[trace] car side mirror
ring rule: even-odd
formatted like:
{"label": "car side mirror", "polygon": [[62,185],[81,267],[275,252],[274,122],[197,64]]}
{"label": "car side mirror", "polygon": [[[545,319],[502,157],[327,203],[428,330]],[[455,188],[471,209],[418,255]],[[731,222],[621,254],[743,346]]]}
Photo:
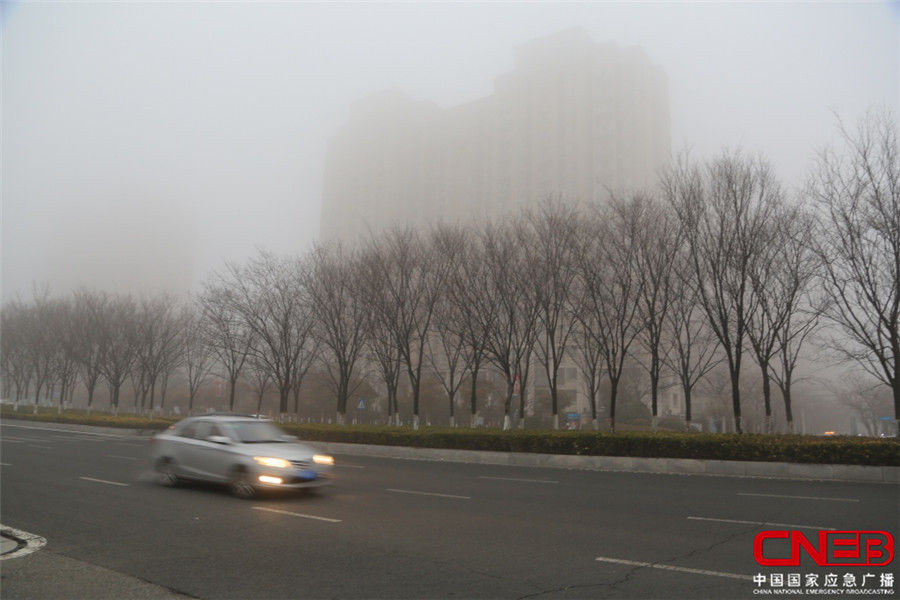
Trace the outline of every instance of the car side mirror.
{"label": "car side mirror", "polygon": [[232,443],[230,438],[225,436],[217,435],[212,435],[207,438],[208,442],[226,445],[230,445]]}

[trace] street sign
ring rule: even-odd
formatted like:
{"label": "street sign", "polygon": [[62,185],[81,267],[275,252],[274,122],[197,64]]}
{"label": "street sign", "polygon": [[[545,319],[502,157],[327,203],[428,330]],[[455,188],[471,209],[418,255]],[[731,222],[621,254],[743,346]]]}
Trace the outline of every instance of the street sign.
{"label": "street sign", "polygon": [[366,407],[366,402],[365,398],[364,398],[359,397],[357,401],[357,409],[360,410],[364,410]]}

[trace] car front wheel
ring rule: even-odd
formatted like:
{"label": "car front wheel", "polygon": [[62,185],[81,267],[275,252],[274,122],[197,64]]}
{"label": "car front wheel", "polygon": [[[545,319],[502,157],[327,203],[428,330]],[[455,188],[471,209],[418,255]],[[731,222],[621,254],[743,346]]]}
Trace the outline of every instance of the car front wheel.
{"label": "car front wheel", "polygon": [[248,472],[244,469],[234,469],[229,480],[229,487],[233,495],[244,499],[248,499],[254,497],[257,491]]}
{"label": "car front wheel", "polygon": [[178,485],[179,481],[176,470],[174,461],[171,459],[165,458],[159,460],[156,464],[156,478],[158,483],[167,487],[174,487]]}

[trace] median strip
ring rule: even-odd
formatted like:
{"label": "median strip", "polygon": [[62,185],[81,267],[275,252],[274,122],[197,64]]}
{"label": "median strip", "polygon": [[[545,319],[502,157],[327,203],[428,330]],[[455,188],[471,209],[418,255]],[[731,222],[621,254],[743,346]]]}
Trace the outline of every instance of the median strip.
{"label": "median strip", "polygon": [[472,497],[468,496],[454,495],[437,493],[407,490],[387,488],[386,491],[397,493],[401,493],[406,494],[427,496],[469,500]]}
{"label": "median strip", "polygon": [[81,475],[80,479],[88,481],[106,484],[124,487],[128,487],[129,484],[122,483],[88,477],[82,476]]}
{"label": "median strip", "polygon": [[595,561],[634,566],[644,568],[649,568],[694,574],[727,578],[742,580],[753,580],[750,575],[732,573],[690,568],[663,564],[628,560],[605,557],[597,557]]}
{"label": "median strip", "polygon": [[828,530],[832,531],[836,529],[827,527],[779,523],[760,521],[734,520],[730,519],[712,518],[689,516],[688,515],[687,520],[707,521],[740,524],[746,524],[764,526],[769,526],[782,527],[794,529],[805,529]]}
{"label": "median strip", "polygon": [[339,523],[343,520],[298,513],[265,507],[255,506],[251,509],[262,511],[269,512],[302,518],[322,521],[334,523]]}

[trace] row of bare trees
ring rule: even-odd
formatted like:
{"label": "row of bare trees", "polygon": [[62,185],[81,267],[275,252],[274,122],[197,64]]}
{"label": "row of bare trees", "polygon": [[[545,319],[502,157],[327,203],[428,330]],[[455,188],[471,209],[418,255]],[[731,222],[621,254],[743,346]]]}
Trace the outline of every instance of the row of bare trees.
{"label": "row of bare trees", "polygon": [[468,393],[471,419],[477,421],[479,375],[488,370],[503,380],[505,427],[516,412],[524,417],[535,368],[548,388],[553,425],[559,427],[561,366],[566,363],[577,365],[596,428],[601,381],[608,387],[607,418],[614,431],[619,388],[630,361],[641,364],[648,380],[650,412],[657,417],[660,383],[667,377],[678,381],[691,422],[693,389],[719,363],[728,367],[735,429],[742,432],[741,376],[751,359],[760,373],[767,431],[771,429],[773,386],[779,390],[790,429],[793,422],[791,391],[802,350],[815,333],[893,390],[895,414],[900,414],[897,373],[900,263],[900,191],[896,123],[873,114],[853,132],[842,129],[844,150],[824,153],[804,193],[789,197],[765,161],[730,151],[703,163],[683,157],[661,175],[658,189],[584,206],[550,200],[504,222],[472,227],[440,225],[425,232],[399,227],[358,246],[324,245],[301,257],[280,257],[265,253],[212,275],[195,301],[183,306],[170,297],[144,299],[83,292],[64,300],[38,295],[33,303],[12,302],[3,308],[2,367],[7,393],[70,396],[76,381],[83,382],[91,406],[95,387],[102,381],[109,387],[112,406],[118,407],[119,390],[129,378],[141,409],[164,403],[171,373],[182,373],[191,403],[212,369],[229,382],[229,407],[234,409],[236,384],[241,377],[251,380],[260,400],[270,386],[278,392],[280,413],[298,412],[302,382],[311,369],[322,370],[332,384],[335,413],[343,421],[349,400],[361,383],[379,381],[392,421],[399,422],[401,392],[408,390],[414,425],[418,427],[422,381],[435,379],[446,394],[452,422],[459,395]]}

